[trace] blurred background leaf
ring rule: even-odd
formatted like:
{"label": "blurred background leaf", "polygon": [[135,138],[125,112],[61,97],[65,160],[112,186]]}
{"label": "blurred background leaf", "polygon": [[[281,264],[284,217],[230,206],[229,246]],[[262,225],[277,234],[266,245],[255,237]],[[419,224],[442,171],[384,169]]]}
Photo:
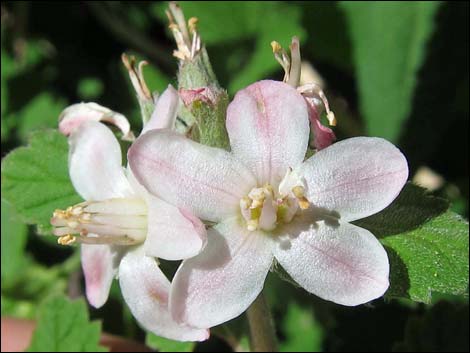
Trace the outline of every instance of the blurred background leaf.
{"label": "blurred background leaf", "polygon": [[27,238],[27,227],[18,217],[11,206],[7,202],[2,199],[1,204],[1,276],[2,288],[11,287],[19,276],[18,275],[24,269],[27,260],[24,255]]}
{"label": "blurred background leaf", "polygon": [[414,89],[416,85],[417,73],[425,58],[426,46],[434,28],[435,16],[440,4],[439,2],[389,2],[385,3],[377,2],[341,2],[341,8],[346,12],[353,49],[359,92],[359,98],[361,109],[369,135],[383,137],[391,141],[396,142],[400,135],[402,125],[410,113]]}
{"label": "blurred background leaf", "polygon": [[280,352],[297,352],[301,351],[318,352],[322,350],[323,330],[319,323],[316,320],[311,310],[302,308],[294,303],[290,303],[285,317],[282,323],[284,327],[285,338],[280,346]]}
{"label": "blurred background leaf", "polygon": [[28,223],[37,225],[42,233],[49,233],[51,228],[50,221],[51,216],[55,209],[59,208],[63,209],[82,201],[73,187],[69,177],[67,165],[68,147],[66,138],[58,132],[52,131],[36,133],[32,136],[29,146],[18,148],[2,160],[2,197],[15,205],[16,210]]}
{"label": "blurred background leaf", "polygon": [[37,326],[33,335],[32,341],[27,351],[32,352],[43,352],[47,351],[54,352],[68,351],[85,352],[105,352],[108,351],[98,344],[101,333],[101,325],[97,322],[89,322],[88,314],[86,305],[83,299],[72,301],[64,297],[52,297],[41,306]]}
{"label": "blurred background leaf", "polygon": [[171,340],[161,337],[155,335],[151,333],[148,333],[145,341],[148,346],[160,352],[192,352],[195,346],[195,342],[182,342]]}

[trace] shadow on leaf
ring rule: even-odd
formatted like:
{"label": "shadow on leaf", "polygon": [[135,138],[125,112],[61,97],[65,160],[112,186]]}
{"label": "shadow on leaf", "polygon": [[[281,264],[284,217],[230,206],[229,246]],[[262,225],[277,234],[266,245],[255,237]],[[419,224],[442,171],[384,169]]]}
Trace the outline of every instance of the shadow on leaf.
{"label": "shadow on leaf", "polygon": [[410,231],[415,229],[430,220],[444,213],[449,208],[449,203],[444,199],[430,195],[425,189],[408,182],[393,203],[379,213],[357,221],[353,222],[355,224],[370,231],[379,238]]}

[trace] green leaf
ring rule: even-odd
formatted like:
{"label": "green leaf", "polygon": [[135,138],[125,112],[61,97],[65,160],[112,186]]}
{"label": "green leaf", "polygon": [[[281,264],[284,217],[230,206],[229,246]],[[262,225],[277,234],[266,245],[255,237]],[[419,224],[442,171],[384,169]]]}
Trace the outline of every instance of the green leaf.
{"label": "green leaf", "polygon": [[413,95],[417,79],[417,74],[424,60],[426,45],[433,31],[435,15],[439,7],[440,2],[341,2],[340,6],[344,10],[348,22],[350,35],[353,46],[353,54],[357,76],[360,101],[360,108],[367,127],[368,135],[379,136],[395,141],[399,138],[402,126],[410,114]]}
{"label": "green leaf", "polygon": [[67,104],[64,99],[55,97],[49,92],[43,92],[35,97],[18,113],[16,117],[18,124],[18,135],[23,141],[27,140],[28,136],[32,131],[44,128],[53,128],[57,126],[59,116]]}
{"label": "green leaf", "polygon": [[387,250],[391,266],[390,287],[386,296],[393,297],[405,297],[416,301],[428,303],[432,302],[432,292],[460,295],[465,293],[468,286],[469,265],[468,254],[469,249],[468,238],[468,223],[459,216],[450,211],[446,211],[448,207],[447,201],[427,194],[425,190],[409,183],[394,202],[382,212],[354,223],[369,230],[378,237]]}
{"label": "green leaf", "polygon": [[27,237],[27,228],[25,224],[21,222],[15,214],[11,206],[2,199],[1,204],[1,273],[2,289],[9,286],[16,281],[23,268],[26,261],[25,252],[24,253]]}
{"label": "green leaf", "polygon": [[303,351],[316,352],[321,351],[323,335],[323,330],[320,324],[316,322],[311,309],[307,310],[294,303],[290,303],[288,308],[287,315],[283,321],[283,325],[285,336],[285,340],[280,345],[280,352],[296,352]]}
{"label": "green leaf", "polygon": [[[415,230],[383,238],[381,242],[388,249],[391,265],[391,287],[388,293],[389,296],[404,296],[416,301],[428,303],[432,302],[432,295],[433,291],[447,294],[464,295],[468,287],[469,265],[468,254],[469,250],[468,223],[459,216],[449,211]],[[393,257],[399,255],[399,260]]]}
{"label": "green leaf", "polygon": [[104,88],[103,82],[99,78],[89,77],[88,78],[84,78],[79,81],[77,88],[77,93],[80,98],[84,100],[88,100],[95,99],[103,94]]}
{"label": "green leaf", "polygon": [[7,316],[19,318],[30,319],[34,319],[36,312],[36,304],[31,301],[18,299],[12,297],[4,296],[2,292],[1,299],[1,316]]}
{"label": "green leaf", "polygon": [[13,285],[5,286],[2,279],[2,315],[12,316],[22,318],[34,319],[36,315],[38,307],[52,296],[64,295],[68,287],[69,280],[72,273],[78,273],[80,266],[80,254],[77,250],[73,255],[67,258],[64,262],[51,266],[45,266],[28,259],[23,268],[17,273],[17,277]]}
{"label": "green leaf", "polygon": [[18,213],[28,224],[37,224],[41,233],[48,233],[51,229],[49,221],[54,210],[58,208],[65,208],[82,201],[75,191],[70,181],[67,164],[68,152],[67,139],[56,131],[50,130],[33,134],[29,146],[17,148],[3,159],[1,171],[2,183],[1,182],[2,197],[12,205]]}
{"label": "green leaf", "polygon": [[157,336],[151,333],[147,333],[146,338],[146,345],[161,352],[191,352],[194,350],[195,344],[194,342],[184,342],[176,341]]}
{"label": "green leaf", "polygon": [[102,352],[108,351],[103,347],[98,345],[101,333],[101,324],[98,322],[90,322],[86,305],[83,299],[72,301],[64,297],[54,297],[44,303],[40,310],[37,322],[37,327],[33,335],[32,342],[27,351],[58,352],[93,352],[97,351]]}
{"label": "green leaf", "polygon": [[313,63],[322,62],[329,65],[334,65],[348,73],[352,71],[352,58],[351,47],[346,24],[345,16],[339,7],[337,2],[329,1],[311,1],[302,3],[303,25],[309,34],[306,42],[301,48],[301,54],[308,57],[313,58]]}

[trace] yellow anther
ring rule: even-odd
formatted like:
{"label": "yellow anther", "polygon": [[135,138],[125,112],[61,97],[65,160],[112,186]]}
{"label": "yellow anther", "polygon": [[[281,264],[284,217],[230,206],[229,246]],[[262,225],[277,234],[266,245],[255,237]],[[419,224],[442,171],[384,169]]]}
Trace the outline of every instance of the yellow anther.
{"label": "yellow anther", "polygon": [[63,210],[57,209],[53,212],[53,217],[56,218],[61,218],[59,219],[65,218],[65,212]]}
{"label": "yellow anther", "polygon": [[304,187],[300,186],[295,186],[292,190],[293,193],[298,200],[299,206],[302,210],[308,209],[310,204],[308,200],[304,195],[305,195],[305,191]]}
{"label": "yellow anther", "polygon": [[329,125],[332,126],[336,126],[337,120],[336,122],[335,113],[334,115],[333,111],[329,111],[327,114],[327,118],[329,122]]}
{"label": "yellow anther", "polygon": [[274,54],[279,53],[279,52],[283,50],[282,49],[281,45],[276,41],[273,41],[270,43]]}
{"label": "yellow anther", "polygon": [[63,236],[62,236],[58,238],[57,242],[61,245],[69,245],[73,244],[76,240],[76,237],[71,235],[72,234],[68,234]]}
{"label": "yellow anther", "polygon": [[299,186],[295,186],[292,190],[293,194],[298,198],[304,197],[305,190],[303,186],[297,185]]}
{"label": "yellow anther", "polygon": [[304,197],[298,199],[299,205],[299,207],[303,210],[308,209],[310,205],[309,201]]}
{"label": "yellow anther", "polygon": [[198,18],[194,17],[191,17],[188,21],[188,25],[189,31],[191,34],[197,31]]}
{"label": "yellow anther", "polygon": [[251,206],[253,201],[249,198],[250,197],[245,196],[241,199],[241,201],[240,205],[245,209],[251,208],[249,207]]}

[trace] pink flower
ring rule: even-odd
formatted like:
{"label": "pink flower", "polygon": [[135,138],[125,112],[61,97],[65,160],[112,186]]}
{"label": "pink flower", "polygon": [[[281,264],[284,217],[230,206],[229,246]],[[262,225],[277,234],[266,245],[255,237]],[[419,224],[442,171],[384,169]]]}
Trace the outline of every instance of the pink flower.
{"label": "pink flower", "polygon": [[295,89],[284,83],[272,81],[260,81],[240,91],[228,107],[226,124],[231,144],[231,152],[202,145],[167,130],[151,131],[138,138],[129,151],[129,161],[137,180],[152,194],[176,206],[190,211],[201,219],[217,223],[208,232],[208,242],[201,254],[183,261],[173,280],[170,295],[170,310],[175,320],[200,328],[208,328],[232,319],[245,311],[261,291],[268,272],[276,259],[295,281],[308,291],[322,298],[344,305],[359,305],[381,296],[388,288],[389,265],[386,252],[379,242],[369,231],[356,226],[350,222],[379,212],[392,202],[399,193],[408,177],[407,161],[398,149],[384,139],[360,137],[339,142],[319,152],[304,162],[309,134],[309,114],[306,101]]}
{"label": "pink flower", "polygon": [[[205,245],[206,233],[204,225],[190,213],[168,204],[150,195],[136,182],[130,169],[123,168],[119,143],[109,128],[98,121],[103,120],[113,122],[105,117],[118,116],[119,127],[125,126],[126,136],[130,131],[126,117],[93,103],[82,103],[67,108],[61,116],[61,131],[70,135],[69,174],[75,189],[86,201],[65,210],[57,210],[50,222],[55,226],[54,234],[58,236],[61,244],[81,243],[81,256],[86,286],[86,295],[91,305],[97,308],[106,303],[113,278],[118,277],[123,297],[135,317],[144,328],[160,336],[183,341],[204,340],[208,338],[208,331],[181,325],[173,320],[168,309],[170,283],[159,267],[155,257],[171,260],[178,260],[197,255]],[[171,127],[175,120],[178,95],[170,86],[158,101],[152,119],[144,126],[144,131],[160,127]]]}

